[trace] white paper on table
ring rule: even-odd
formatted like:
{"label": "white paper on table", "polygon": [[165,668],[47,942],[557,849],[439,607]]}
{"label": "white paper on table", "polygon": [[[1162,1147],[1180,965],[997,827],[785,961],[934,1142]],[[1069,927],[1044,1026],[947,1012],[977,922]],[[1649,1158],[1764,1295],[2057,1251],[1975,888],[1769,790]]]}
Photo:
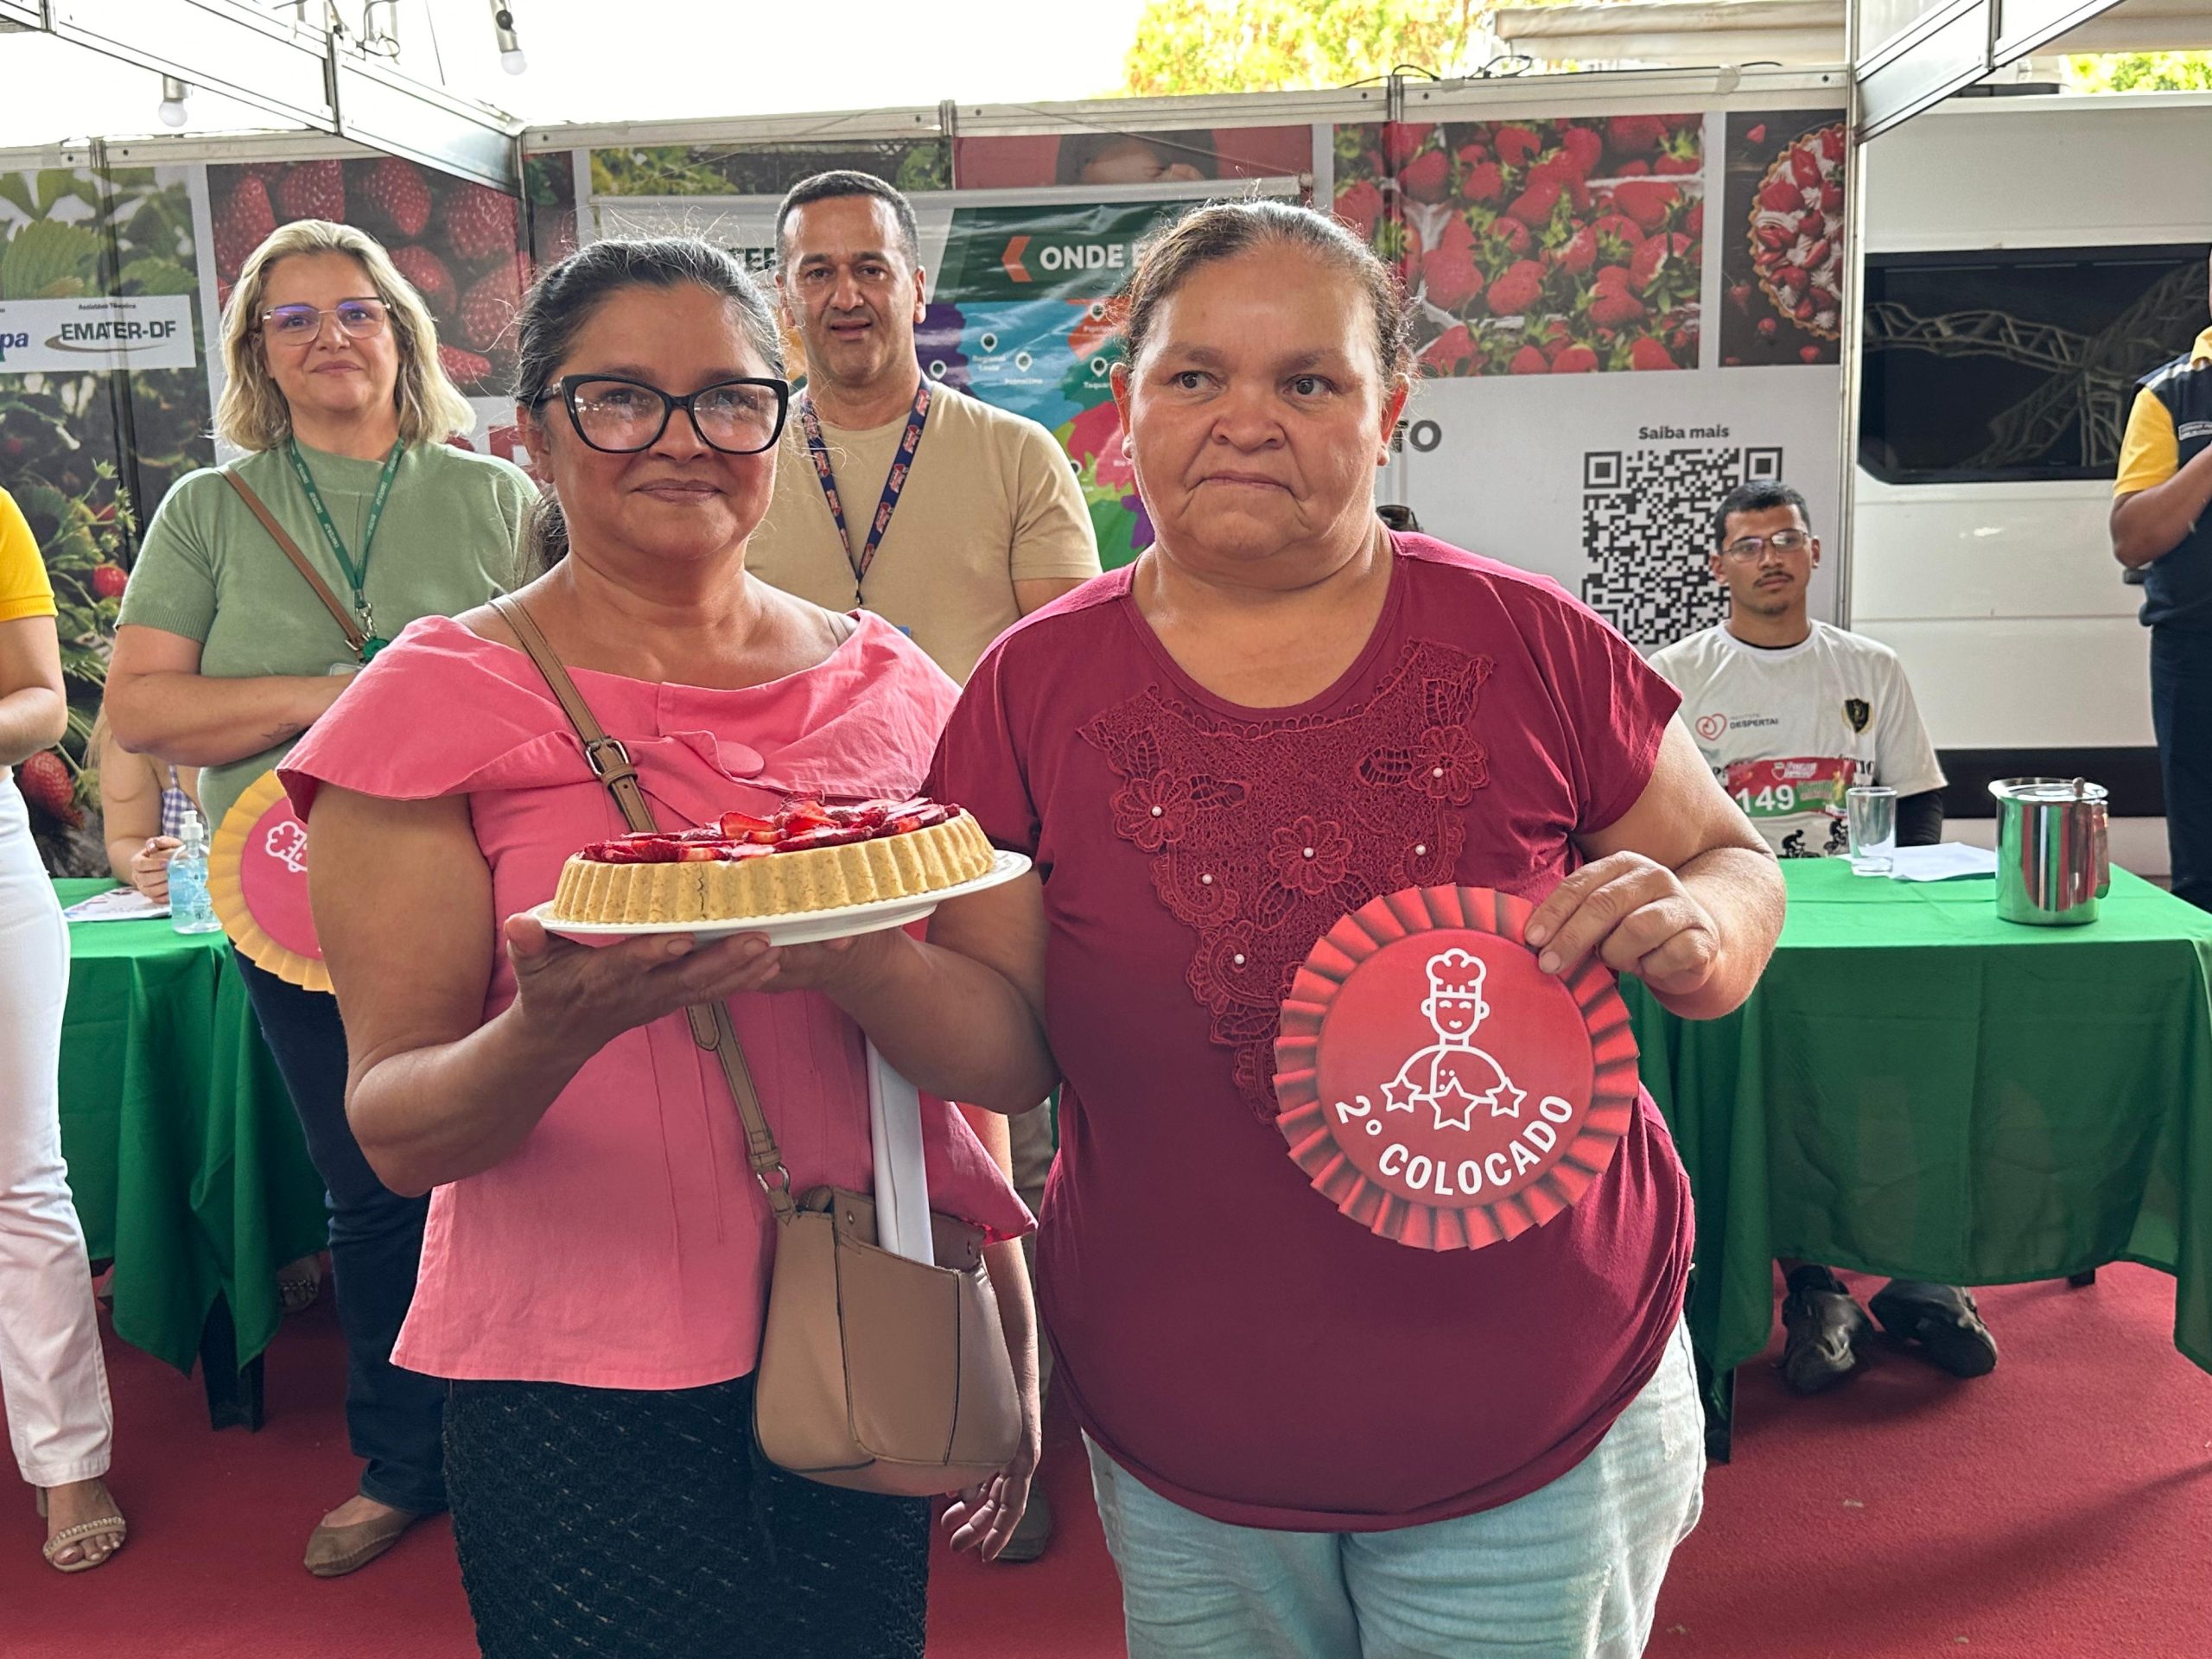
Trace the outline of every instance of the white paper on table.
{"label": "white paper on table", "polygon": [[1992,850],[1961,842],[1942,842],[1936,844],[1895,849],[1890,876],[1894,880],[1910,881],[1938,881],[1968,876],[1995,875],[1998,855]]}
{"label": "white paper on table", "polygon": [[918,1090],[869,1044],[867,1047],[874,1173],[874,1198],[879,1247],[912,1260],[935,1266]]}
{"label": "white paper on table", "polygon": [[91,922],[149,919],[168,917],[172,912],[167,904],[156,905],[134,887],[118,886],[64,909],[65,919],[73,922]]}

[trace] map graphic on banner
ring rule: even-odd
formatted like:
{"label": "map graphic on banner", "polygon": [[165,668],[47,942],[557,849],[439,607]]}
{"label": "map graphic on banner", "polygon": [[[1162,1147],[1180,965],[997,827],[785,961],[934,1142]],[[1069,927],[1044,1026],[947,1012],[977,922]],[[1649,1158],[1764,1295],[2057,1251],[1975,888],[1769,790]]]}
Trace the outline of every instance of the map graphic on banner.
{"label": "map graphic on banner", "polygon": [[1186,202],[1122,203],[958,210],[953,214],[927,320],[918,345],[927,370],[982,399],[1036,420],[1056,435],[1076,467],[1105,568],[1127,564],[1152,540],[1152,528],[1137,495],[1134,470],[1122,451],[1120,423],[1109,386],[1111,365],[1121,358],[1115,300],[1133,268],[1139,244],[1191,206]]}
{"label": "map graphic on banner", "polygon": [[[1190,199],[1047,205],[972,205],[922,196],[914,200],[927,292],[926,315],[917,328],[917,353],[926,374],[963,392],[1036,421],[1055,435],[1076,468],[1105,567],[1128,563],[1153,539],[1121,442],[1108,376],[1119,354],[1113,303],[1133,267],[1139,244],[1194,205]],[[696,235],[729,250],[765,278],[773,267],[773,199],[694,197],[671,201],[600,197],[593,218],[599,235]],[[786,339],[794,379],[800,378],[798,340]]]}

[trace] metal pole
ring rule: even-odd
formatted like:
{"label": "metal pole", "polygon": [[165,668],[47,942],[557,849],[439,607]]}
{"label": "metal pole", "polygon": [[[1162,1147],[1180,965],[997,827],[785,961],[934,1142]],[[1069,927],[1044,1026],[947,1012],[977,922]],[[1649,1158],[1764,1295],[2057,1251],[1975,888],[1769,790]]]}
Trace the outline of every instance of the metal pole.
{"label": "metal pole", "polygon": [[1864,148],[1859,134],[1863,112],[1858,67],[1858,49],[1863,0],[1847,0],[1845,42],[1847,87],[1846,121],[1846,278],[1842,311],[1839,320],[1842,378],[1840,403],[1839,556],[1836,567],[1838,626],[1848,628],[1853,618],[1852,576],[1855,563],[1856,467],[1864,350],[1863,327],[1866,275],[1865,240],[1867,215]]}

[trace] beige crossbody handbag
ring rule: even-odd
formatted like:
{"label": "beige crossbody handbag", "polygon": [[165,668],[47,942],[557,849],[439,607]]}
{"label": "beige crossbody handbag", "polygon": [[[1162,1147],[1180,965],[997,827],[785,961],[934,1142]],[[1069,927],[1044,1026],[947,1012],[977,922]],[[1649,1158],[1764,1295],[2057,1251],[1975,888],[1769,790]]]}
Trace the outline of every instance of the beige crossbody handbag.
{"label": "beige crossbody handbag", "polygon": [[[727,1008],[721,1001],[686,1010],[696,1043],[716,1054],[744,1126],[749,1167],[764,1189],[778,1224],[767,1315],[755,1381],[754,1432],[764,1453],[779,1466],[830,1485],[917,1497],[961,1491],[998,1471],[1016,1453],[1021,1433],[1020,1404],[993,1288],[982,1263],[983,1233],[958,1218],[931,1213],[936,1267],[880,1249],[870,1197],[826,1185],[794,1197]],[[634,831],[658,828],[624,746],[605,734],[537,625],[512,597],[492,601],[534,661],[582,740],[586,756]]]}

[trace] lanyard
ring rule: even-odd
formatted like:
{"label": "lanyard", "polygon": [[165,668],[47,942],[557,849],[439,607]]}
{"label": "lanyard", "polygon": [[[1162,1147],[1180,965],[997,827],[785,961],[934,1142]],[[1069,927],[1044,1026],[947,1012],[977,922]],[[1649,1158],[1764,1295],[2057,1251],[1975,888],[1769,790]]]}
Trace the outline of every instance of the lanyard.
{"label": "lanyard", "polygon": [[798,410],[804,441],[855,578],[856,601],[865,603],[859,589],[871,567],[907,480],[920,441],[932,395],[931,383],[924,376],[891,466],[875,514],[859,554],[853,552],[834,473],[811,397],[802,397]]}
{"label": "lanyard", "polygon": [[405,440],[397,440],[386,458],[368,512],[359,562],[357,565],[346,549],[296,441],[287,438],[287,453],[332,553],[350,582],[364,639],[359,651],[362,662],[365,664],[389,642],[376,635],[371,607],[365,591],[365,577],[374,537],[395,477],[405,451]]}

